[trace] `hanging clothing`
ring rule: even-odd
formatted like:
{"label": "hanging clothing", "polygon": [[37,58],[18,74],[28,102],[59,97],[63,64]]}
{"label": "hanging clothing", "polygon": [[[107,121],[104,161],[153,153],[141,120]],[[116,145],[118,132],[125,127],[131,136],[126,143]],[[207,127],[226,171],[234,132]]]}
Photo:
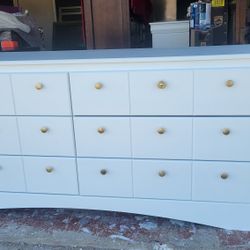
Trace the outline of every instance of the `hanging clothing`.
{"label": "hanging clothing", "polygon": [[149,23],[152,13],[152,5],[151,0],[130,0],[130,8],[133,15],[137,17],[142,21],[145,23]]}
{"label": "hanging clothing", "polygon": [[30,26],[27,25],[18,20],[17,17],[12,14],[10,14],[6,12],[0,11],[0,29],[18,29],[26,33],[29,33],[31,30]]}

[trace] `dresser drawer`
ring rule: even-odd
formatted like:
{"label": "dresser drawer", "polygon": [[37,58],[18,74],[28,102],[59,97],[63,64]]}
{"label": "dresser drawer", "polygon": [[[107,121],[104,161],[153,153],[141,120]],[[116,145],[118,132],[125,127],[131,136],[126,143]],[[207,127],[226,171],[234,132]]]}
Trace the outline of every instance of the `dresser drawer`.
{"label": "dresser drawer", "polygon": [[73,131],[72,118],[62,117],[18,117],[18,120],[20,132],[21,145],[22,151],[24,155],[32,155],[65,156],[75,156]]}
{"label": "dresser drawer", "polygon": [[194,159],[203,160],[221,160],[244,161],[250,161],[250,118],[194,118]]}
{"label": "dresser drawer", "polygon": [[132,135],[132,139],[133,157],[140,158],[152,158],[175,159],[192,159],[192,118],[151,118],[131,118]]}
{"label": "dresser drawer", "polygon": [[128,73],[116,72],[93,72],[91,73],[74,73],[70,75],[73,109],[74,115],[129,115],[129,96],[128,77]]}
{"label": "dresser drawer", "polygon": [[125,197],[132,197],[132,173],[131,160],[122,160],[100,159],[78,159],[78,170],[79,178],[80,194],[83,195],[102,196]]}
{"label": "dresser drawer", "polygon": [[11,84],[9,75],[3,75],[5,74],[1,75],[0,76],[0,115],[13,115],[15,114],[13,98]]}
{"label": "dresser drawer", "polygon": [[74,118],[76,138],[77,151],[77,155],[87,157],[85,156],[98,157],[131,157],[130,138],[130,127],[129,118],[112,118],[98,117],[89,118],[78,117]]}
{"label": "dresser drawer", "polygon": [[20,155],[20,146],[18,136],[17,122],[15,117],[0,117],[0,154],[16,155]]}
{"label": "dresser drawer", "polygon": [[17,114],[22,115],[71,115],[71,106],[69,92],[69,87],[68,78],[67,74],[45,73],[28,73],[24,74],[13,74],[12,77],[13,88]]}
{"label": "dresser drawer", "polygon": [[20,157],[0,157],[0,193],[1,191],[10,192],[25,192],[26,190],[25,184],[25,180],[22,161]]}
{"label": "dresser drawer", "polygon": [[70,194],[78,194],[78,190],[77,175],[76,168],[75,159],[67,158],[54,158],[52,157],[48,158],[24,157],[24,166],[26,175],[27,187],[27,191],[33,193],[47,193]]}
{"label": "dresser drawer", "polygon": [[131,102],[131,110],[132,114],[137,115],[191,115],[193,112],[193,75],[192,71],[182,70],[167,70],[165,71],[152,71],[134,72],[130,73]]}
{"label": "dresser drawer", "polygon": [[195,88],[194,97],[194,113],[197,115],[250,115],[250,100],[249,95],[250,91],[249,76],[250,69],[221,69],[217,70],[213,69],[211,70],[205,70],[195,71],[194,76],[194,90]]}
{"label": "dresser drawer", "polygon": [[250,202],[250,194],[249,196],[250,188],[250,163],[223,162],[194,162],[193,167],[193,187],[192,194],[193,200],[205,201],[228,202]]}
{"label": "dresser drawer", "polygon": [[134,192],[134,196],[140,198],[170,199],[191,200],[191,162],[179,161],[157,161],[133,160],[133,174]]}

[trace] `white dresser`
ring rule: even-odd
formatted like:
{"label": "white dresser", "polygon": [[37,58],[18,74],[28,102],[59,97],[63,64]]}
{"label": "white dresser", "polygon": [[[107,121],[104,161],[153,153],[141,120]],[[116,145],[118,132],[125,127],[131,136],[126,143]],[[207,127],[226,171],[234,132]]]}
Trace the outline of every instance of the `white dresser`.
{"label": "white dresser", "polygon": [[0,61],[0,208],[55,207],[109,210],[135,213],[172,218],[230,229],[250,230],[250,46],[227,46],[229,47],[199,48],[176,50],[128,50],[16,53],[1,53]]}

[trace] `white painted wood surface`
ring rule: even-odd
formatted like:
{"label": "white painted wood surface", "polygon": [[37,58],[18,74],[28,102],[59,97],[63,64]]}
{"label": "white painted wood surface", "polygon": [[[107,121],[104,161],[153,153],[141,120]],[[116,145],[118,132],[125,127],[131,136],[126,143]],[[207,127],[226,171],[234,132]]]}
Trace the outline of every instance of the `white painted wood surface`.
{"label": "white painted wood surface", "polygon": [[[25,155],[33,155],[56,156],[75,156],[75,148],[73,130],[72,118],[68,117],[18,117],[18,122],[20,134],[20,138],[22,153]],[[48,132],[42,132],[43,129]]]}
{"label": "white painted wood surface", "polygon": [[[150,158],[173,159],[192,159],[192,118],[185,118],[177,117],[179,118],[154,117],[150,117],[145,118],[139,117],[135,117],[131,119],[132,141],[133,157],[138,158]],[[162,134],[158,133],[163,129],[164,133]]]}
{"label": "white painted wood surface", "polygon": [[[191,162],[185,161],[163,161],[141,160],[133,160],[133,172],[134,192],[134,196],[140,198],[166,199],[181,200],[191,200]],[[160,176],[160,174],[163,175],[165,174],[165,176]]]}
{"label": "white painted wood surface", "polygon": [[[233,202],[250,203],[250,197],[249,193],[250,187],[249,177],[250,173],[250,163],[242,162],[241,163],[237,162],[194,162],[193,167],[193,200],[201,201],[222,202]],[[229,176],[225,179],[221,178],[223,174],[227,174]]]}
{"label": "white painted wood surface", "polygon": [[[73,109],[74,115],[129,115],[130,112],[129,107],[129,90],[128,73],[120,72],[96,72],[94,73],[75,73],[70,75],[71,83],[72,99]],[[97,84],[101,89],[96,88]]]}
{"label": "white painted wood surface", "polygon": [[[185,48],[189,47],[189,22],[188,20],[186,21],[174,21],[158,22],[150,23],[151,32],[152,36],[152,47],[155,48]],[[174,3],[174,1],[170,1],[168,2]]]}
{"label": "white painted wood surface", "polygon": [[[24,73],[22,74],[13,74],[11,75],[16,106],[16,113],[19,115],[71,115],[71,111],[68,78],[67,74],[42,73]],[[36,84],[42,84],[42,88],[40,90],[36,89]]]}
{"label": "white painted wood surface", "polygon": [[[250,161],[250,118],[246,117],[232,117],[218,117],[220,118],[214,117],[204,118],[194,118],[194,159],[207,160],[219,160],[244,161]],[[225,129],[230,131],[229,135],[224,135],[223,132]]]}
{"label": "white painted wood surface", "polygon": [[[217,69],[213,68],[215,69],[201,70],[194,71],[194,113],[197,115],[219,115],[223,116],[228,115],[250,115],[250,100],[249,96],[250,88],[249,80],[250,68],[241,69],[237,68],[223,69]],[[227,86],[227,81],[232,81],[233,85],[230,87]]]}
{"label": "white painted wood surface", "polygon": [[[123,117],[107,117],[75,117],[74,119],[76,140],[77,150],[77,155],[84,157],[131,157],[131,150],[130,129],[130,125],[129,118]],[[98,130],[103,130],[103,133],[98,132]]]}
{"label": "white painted wood surface", "polygon": [[[175,51],[155,50],[130,50],[122,51],[74,53],[32,53],[20,58],[20,54],[4,54],[0,60],[0,96],[0,167],[0,190],[1,208],[27,207],[54,207],[98,209],[154,215],[195,222],[230,229],[250,230],[249,208],[250,210],[249,190],[250,120],[248,72],[250,67],[250,47],[244,46],[245,50],[232,46],[232,56],[224,47],[215,49],[192,49],[179,54]],[[34,85],[39,82],[45,87],[37,91]],[[159,81],[166,82],[166,88],[158,88]],[[224,84],[228,80],[233,80],[233,86],[228,87]],[[103,84],[101,89],[94,88],[98,81]],[[223,129],[229,129],[228,135],[223,135]],[[40,128],[48,128],[48,131],[42,133]],[[158,176],[161,171],[166,171],[163,177]],[[101,174],[100,170],[107,170],[106,174]],[[97,131],[104,127],[103,133]]]}
{"label": "white painted wood surface", "polygon": [[1,116],[0,119],[0,154],[13,155],[19,155],[21,154],[19,140],[17,125],[16,117],[5,117]]}
{"label": "white painted wood surface", "polygon": [[[134,115],[191,115],[193,112],[193,75],[192,71],[182,70],[183,71],[175,70],[167,70],[163,71],[143,71],[131,72],[130,75],[131,101],[131,113]],[[166,88],[161,89],[157,86],[160,81],[162,81],[166,84]]]}
{"label": "white painted wood surface", "polygon": [[0,191],[2,192],[6,191],[7,192],[25,192],[26,190],[26,185],[23,167],[23,163],[21,157],[11,157],[1,156],[0,159]]}
{"label": "white painted wood surface", "polygon": [[[77,174],[76,169],[76,164],[75,159],[69,158],[56,158],[52,157],[48,158],[44,157],[23,157],[24,167],[26,175],[27,185],[27,191],[31,193],[47,193],[70,194],[74,195],[78,194]],[[48,170],[52,172],[48,172]]]}
{"label": "white painted wood surface", "polygon": [[13,97],[12,92],[10,77],[8,74],[0,74],[0,115],[13,115],[15,114]]}
{"label": "white painted wood surface", "polygon": [[100,196],[123,197],[133,197],[132,186],[132,167],[131,160],[125,160],[103,159],[78,159],[78,168],[79,178],[80,194],[88,196]]}

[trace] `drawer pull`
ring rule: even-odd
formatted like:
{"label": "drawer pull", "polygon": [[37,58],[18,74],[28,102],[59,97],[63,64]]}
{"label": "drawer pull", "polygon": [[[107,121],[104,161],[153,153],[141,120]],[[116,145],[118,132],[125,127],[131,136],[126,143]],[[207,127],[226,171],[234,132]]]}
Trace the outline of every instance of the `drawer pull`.
{"label": "drawer pull", "polygon": [[224,129],[222,130],[224,131],[222,131],[224,135],[228,136],[231,132],[230,129],[226,128]]}
{"label": "drawer pull", "polygon": [[98,130],[97,130],[99,134],[103,134],[105,132],[105,128],[101,127],[102,128],[98,128]]}
{"label": "drawer pull", "polygon": [[102,169],[100,172],[101,175],[105,175],[109,172],[105,169]]}
{"label": "drawer pull", "polygon": [[43,127],[40,129],[41,133],[47,133],[49,129],[47,128],[49,127]]}
{"label": "drawer pull", "polygon": [[54,170],[54,168],[52,167],[47,167],[46,170],[47,173],[52,173]]}
{"label": "drawer pull", "polygon": [[229,174],[226,173],[222,173],[221,175],[221,179],[225,180],[229,178]]}
{"label": "drawer pull", "polygon": [[165,89],[167,87],[167,83],[163,82],[165,81],[160,81],[157,85],[159,89]]}
{"label": "drawer pull", "polygon": [[161,134],[161,135],[166,133],[166,129],[164,128],[160,128],[156,131],[160,134]]}
{"label": "drawer pull", "polygon": [[165,177],[167,173],[166,172],[162,170],[162,171],[159,172],[159,176],[161,177]]}
{"label": "drawer pull", "polygon": [[233,80],[229,80],[227,81],[226,82],[226,86],[230,88],[234,86],[234,81]]}
{"label": "drawer pull", "polygon": [[101,83],[96,83],[95,86],[96,89],[99,90],[103,88],[103,84]]}
{"label": "drawer pull", "polygon": [[43,89],[44,85],[41,83],[37,83],[35,86],[36,89],[39,90]]}

